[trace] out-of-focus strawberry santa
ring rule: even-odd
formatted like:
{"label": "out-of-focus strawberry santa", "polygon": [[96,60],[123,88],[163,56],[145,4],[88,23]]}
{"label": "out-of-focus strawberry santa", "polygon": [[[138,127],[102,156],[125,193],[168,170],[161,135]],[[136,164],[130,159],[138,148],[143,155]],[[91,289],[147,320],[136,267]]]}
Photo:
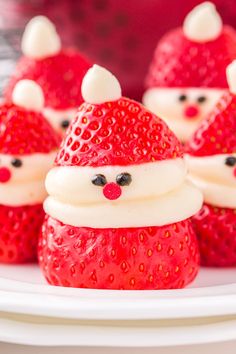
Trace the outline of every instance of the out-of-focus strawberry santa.
{"label": "out-of-focus strawberry santa", "polygon": [[162,117],[181,140],[185,143],[198,127],[201,121],[216,103],[228,86],[225,73],[227,65],[236,57],[236,33],[234,29],[227,25],[223,25],[222,20],[214,5],[209,2],[205,2],[195,7],[186,17],[182,27],[176,29],[166,34],[158,44],[146,78],[146,90],[143,97],[144,104],[155,113]]}
{"label": "out-of-focus strawberry santa", "polygon": [[82,103],[81,88],[82,79],[87,70],[91,66],[89,62],[77,49],[71,48],[62,48],[61,40],[53,23],[47,18],[43,16],[36,16],[26,25],[21,44],[23,55],[18,62],[15,70],[5,90],[5,96],[7,100],[11,99],[12,92],[16,84],[19,80],[26,79],[32,80],[42,87],[45,99],[45,105],[43,112],[45,116],[56,130],[63,135],[68,127],[73,116],[74,116],[78,106]]}

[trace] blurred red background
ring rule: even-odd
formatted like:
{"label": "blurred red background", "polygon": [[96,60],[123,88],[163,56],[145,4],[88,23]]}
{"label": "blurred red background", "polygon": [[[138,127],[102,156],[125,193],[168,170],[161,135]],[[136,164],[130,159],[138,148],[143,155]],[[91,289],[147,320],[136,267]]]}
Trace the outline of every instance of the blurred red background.
{"label": "blurred red background", "polygon": [[[140,100],[143,90],[143,80],[153,52],[159,38],[168,30],[181,24],[186,14],[197,4],[203,2],[199,0],[80,0],[0,0],[0,55],[1,63],[0,67],[1,87],[5,85],[7,79],[14,67],[14,63],[20,53],[19,48],[19,41],[24,25],[32,16],[44,14],[54,21],[65,45],[75,45],[93,61],[107,67],[117,75],[123,86],[123,94]],[[213,0],[225,23],[236,26],[236,0]]]}

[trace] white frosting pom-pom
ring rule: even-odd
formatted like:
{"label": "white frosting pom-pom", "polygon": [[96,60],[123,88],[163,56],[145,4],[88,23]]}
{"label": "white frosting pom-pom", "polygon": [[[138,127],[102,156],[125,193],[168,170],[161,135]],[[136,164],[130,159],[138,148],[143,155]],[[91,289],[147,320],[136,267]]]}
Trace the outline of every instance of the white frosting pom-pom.
{"label": "white frosting pom-pom", "polygon": [[56,31],[54,24],[46,17],[42,16],[37,16],[32,19],[28,23],[25,28],[22,39],[21,46],[22,51],[26,56],[37,59],[41,59],[57,54],[61,49],[61,41],[59,36]]}
{"label": "white frosting pom-pom", "polygon": [[215,40],[220,34],[222,30],[222,20],[216,9],[214,4],[210,2],[204,2],[193,9],[186,17],[184,21],[183,27],[183,31],[186,37],[191,40],[197,42],[205,42]]}
{"label": "white frosting pom-pom", "polygon": [[104,68],[95,64],[93,67],[89,69],[83,79],[81,89],[82,95],[85,102],[93,104],[98,104],[111,101],[114,101],[120,98],[122,94],[121,89],[119,82],[115,76],[110,72]]}
{"label": "white frosting pom-pom", "polygon": [[20,80],[15,86],[12,95],[12,102],[16,105],[24,108],[28,110],[39,111],[41,111],[44,106],[44,97],[43,92],[40,86],[33,81],[31,80]]}
{"label": "white frosting pom-pom", "polygon": [[236,61],[235,59],[232,63],[227,66],[226,71],[227,80],[229,87],[230,92],[234,94],[236,94]]}

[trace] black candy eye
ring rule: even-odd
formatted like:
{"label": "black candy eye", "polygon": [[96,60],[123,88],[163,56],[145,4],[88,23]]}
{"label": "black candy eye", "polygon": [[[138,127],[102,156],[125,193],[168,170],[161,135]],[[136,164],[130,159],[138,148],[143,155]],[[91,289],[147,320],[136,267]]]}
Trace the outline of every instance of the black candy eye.
{"label": "black candy eye", "polygon": [[206,97],[204,96],[199,96],[197,99],[198,104],[199,103],[202,103],[206,101]]}
{"label": "black candy eye", "polygon": [[225,163],[226,165],[231,167],[235,165],[236,165],[236,157],[230,156],[225,159]]}
{"label": "black candy eye", "polygon": [[64,129],[68,128],[68,127],[70,123],[70,121],[68,120],[63,120],[61,123],[61,127]]}
{"label": "black candy eye", "polygon": [[116,180],[117,184],[121,186],[126,186],[130,185],[131,181],[132,183],[132,178],[130,174],[128,173],[122,173],[118,175],[117,174]]}
{"label": "black candy eye", "polygon": [[16,158],[15,158],[14,159],[13,158],[11,162],[12,166],[13,166],[17,168],[21,167],[22,165],[22,161],[20,159]]}
{"label": "black candy eye", "polygon": [[183,94],[178,97],[179,101],[183,102],[187,100],[187,96],[184,94]]}
{"label": "black candy eye", "polygon": [[91,180],[92,183],[97,186],[105,186],[107,182],[106,177],[104,175],[100,174],[97,174],[93,176]]}

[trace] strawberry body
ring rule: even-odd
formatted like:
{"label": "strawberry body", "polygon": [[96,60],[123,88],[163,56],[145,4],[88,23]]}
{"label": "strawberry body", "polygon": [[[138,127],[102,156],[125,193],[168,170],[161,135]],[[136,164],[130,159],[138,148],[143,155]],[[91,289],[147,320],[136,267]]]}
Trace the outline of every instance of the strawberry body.
{"label": "strawberry body", "polygon": [[173,224],[160,227],[127,228],[113,229],[96,229],[85,227],[74,227],[66,225],[50,216],[46,216],[39,244],[39,260],[41,268],[48,282],[54,285],[72,287],[106,289],[119,289],[140,290],[182,288],[193,280],[198,272],[199,260],[198,245],[189,219]]}
{"label": "strawberry body", "polygon": [[19,263],[35,261],[37,258],[37,242],[44,216],[42,204],[33,205],[16,207],[0,205],[0,263]]}
{"label": "strawberry body", "polygon": [[234,209],[215,207],[205,203],[202,208],[192,219],[194,229],[198,238],[202,265],[207,266],[220,266],[218,267],[236,266],[236,210]]}

